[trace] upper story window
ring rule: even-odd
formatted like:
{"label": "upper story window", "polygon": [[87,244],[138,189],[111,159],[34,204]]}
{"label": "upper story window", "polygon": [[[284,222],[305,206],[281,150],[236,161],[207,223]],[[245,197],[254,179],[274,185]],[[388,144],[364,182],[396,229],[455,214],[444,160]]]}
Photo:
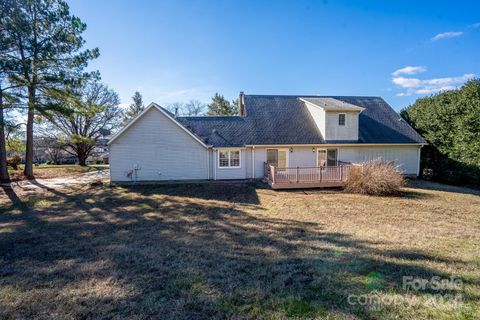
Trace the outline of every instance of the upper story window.
{"label": "upper story window", "polygon": [[341,113],[341,114],[338,115],[338,125],[341,126],[345,126],[346,122],[346,114]]}
{"label": "upper story window", "polygon": [[218,156],[219,156],[218,160],[218,164],[219,168],[240,168],[240,150],[238,149],[234,149],[230,150],[219,150]]}

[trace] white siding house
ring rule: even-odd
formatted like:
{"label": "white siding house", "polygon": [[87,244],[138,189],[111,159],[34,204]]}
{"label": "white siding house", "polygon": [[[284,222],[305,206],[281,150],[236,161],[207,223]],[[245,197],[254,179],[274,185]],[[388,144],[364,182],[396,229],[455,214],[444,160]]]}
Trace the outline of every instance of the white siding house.
{"label": "white siding house", "polygon": [[209,179],[208,156],[208,148],[183,129],[166,114],[157,108],[150,108],[142,114],[125,130],[121,132],[115,140],[110,143],[110,164],[111,180],[120,182],[136,180],[141,181],[182,180],[200,180]]}
{"label": "white siding house", "polygon": [[[407,175],[418,175],[420,150],[421,146],[417,145],[379,146],[364,146],[360,147],[352,146],[324,145],[319,145],[315,146],[293,146],[289,148],[288,157],[289,167],[293,168],[298,167],[317,167],[317,150],[322,149],[338,149],[338,161],[345,163],[361,163],[372,160],[379,160],[387,162],[393,162],[401,172]],[[255,177],[249,165],[246,174],[246,178],[263,178],[264,163],[266,162],[266,149],[284,148],[284,146],[257,147],[253,148],[247,148],[247,158],[251,159],[254,152],[255,156]]]}
{"label": "white siding house", "polygon": [[240,115],[232,117],[176,117],[161,107],[153,103],[109,141],[111,182],[199,180],[234,180],[263,178],[265,174],[265,162],[273,163],[292,179],[301,167],[307,175],[317,174],[326,167],[339,167],[347,164],[360,163],[376,159],[394,163],[403,174],[418,175],[420,168],[420,149],[426,142],[379,97],[337,97],[253,96],[240,95]]}

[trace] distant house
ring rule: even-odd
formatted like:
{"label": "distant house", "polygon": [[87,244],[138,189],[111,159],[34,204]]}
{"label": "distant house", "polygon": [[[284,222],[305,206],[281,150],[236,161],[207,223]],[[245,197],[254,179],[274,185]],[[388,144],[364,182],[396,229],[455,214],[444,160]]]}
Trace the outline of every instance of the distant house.
{"label": "distant house", "polygon": [[292,184],[307,181],[325,182],[329,180],[344,179],[349,164],[378,159],[394,162],[404,174],[419,175],[420,150],[426,141],[412,128],[380,97],[244,95],[241,91],[239,99],[239,116],[211,116],[177,117],[153,102],[147,108],[109,141],[111,178],[112,182],[133,181],[214,180],[267,178],[272,186],[281,182]]}
{"label": "distant house", "polygon": [[97,139],[95,146],[90,155],[87,159],[87,163],[89,164],[93,164],[101,162],[102,163],[108,164],[109,162],[109,156],[108,143],[110,139],[110,132],[108,132],[108,134],[102,136],[101,138]]}

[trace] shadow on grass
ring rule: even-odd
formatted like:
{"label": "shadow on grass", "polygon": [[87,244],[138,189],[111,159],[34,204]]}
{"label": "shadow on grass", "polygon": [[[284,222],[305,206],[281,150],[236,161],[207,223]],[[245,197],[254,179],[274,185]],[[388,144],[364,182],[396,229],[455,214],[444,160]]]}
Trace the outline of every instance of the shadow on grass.
{"label": "shadow on grass", "polygon": [[410,199],[416,199],[418,200],[435,198],[435,195],[430,194],[423,192],[420,191],[420,192],[412,190],[403,190],[400,195],[396,196],[399,197],[404,197]]}
{"label": "shadow on grass", "polygon": [[[3,297],[0,301],[0,315],[5,318],[16,317],[23,318],[57,316],[78,318],[147,317],[191,319],[245,317],[319,317],[331,315],[366,318],[388,316],[389,308],[377,310],[348,303],[348,295],[368,294],[371,290],[366,284],[373,271],[383,279],[379,292],[402,293],[402,276],[411,276],[428,279],[434,276],[448,278],[451,274],[439,272],[426,266],[439,258],[426,253],[380,250],[377,242],[365,241],[340,232],[326,232],[320,223],[265,217],[254,213],[263,210],[254,186],[202,185],[180,185],[163,187],[141,186],[130,188],[88,187],[73,193],[52,190],[47,194],[23,201],[13,193],[8,197],[21,212],[0,214],[0,225],[12,225],[6,232],[0,233],[0,288]],[[472,294],[464,296],[467,301],[480,298]],[[441,262],[454,264],[460,261],[445,259]],[[477,283],[472,279],[461,279],[466,283]]]}
{"label": "shadow on grass", "polygon": [[464,187],[452,185],[431,181],[424,180],[420,179],[412,179],[408,181],[407,187],[415,189],[423,189],[447,192],[465,194],[480,195],[480,190]]}
{"label": "shadow on grass", "polygon": [[258,197],[255,191],[257,187],[263,187],[266,185],[257,182],[245,183],[241,182],[233,184],[214,183],[210,184],[206,183],[190,184],[186,185],[181,183],[161,186],[149,185],[136,185],[119,187],[130,193],[140,194],[144,196],[155,195],[161,190],[161,193],[167,196],[174,196],[206,200],[227,201],[232,203],[236,203],[258,205],[259,201]]}

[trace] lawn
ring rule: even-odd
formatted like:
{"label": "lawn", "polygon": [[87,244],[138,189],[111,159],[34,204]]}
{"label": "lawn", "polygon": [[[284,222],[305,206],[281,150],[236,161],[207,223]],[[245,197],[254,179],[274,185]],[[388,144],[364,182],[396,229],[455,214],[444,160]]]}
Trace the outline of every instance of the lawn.
{"label": "lawn", "polygon": [[[415,182],[399,197],[375,197],[346,194],[337,190],[273,191],[258,185],[193,185],[156,187],[138,186],[128,188],[97,185],[27,196],[10,192],[0,198],[0,318],[164,318],[187,319],[227,318],[302,319],[316,318],[327,319],[480,319],[480,196],[471,190],[424,182]],[[403,287],[404,276],[430,281],[426,288]],[[439,289],[432,286],[432,278],[439,280],[453,279],[456,285]]]}
{"label": "lawn", "polygon": [[[36,179],[41,179],[56,178],[76,175],[77,174],[95,171],[102,170],[108,168],[108,165],[91,165],[87,166],[71,165],[45,165],[35,165],[33,169],[34,171],[34,175]],[[14,170],[9,167],[9,173],[11,181],[17,181],[26,179],[23,173],[23,165],[20,165],[19,170]]]}

